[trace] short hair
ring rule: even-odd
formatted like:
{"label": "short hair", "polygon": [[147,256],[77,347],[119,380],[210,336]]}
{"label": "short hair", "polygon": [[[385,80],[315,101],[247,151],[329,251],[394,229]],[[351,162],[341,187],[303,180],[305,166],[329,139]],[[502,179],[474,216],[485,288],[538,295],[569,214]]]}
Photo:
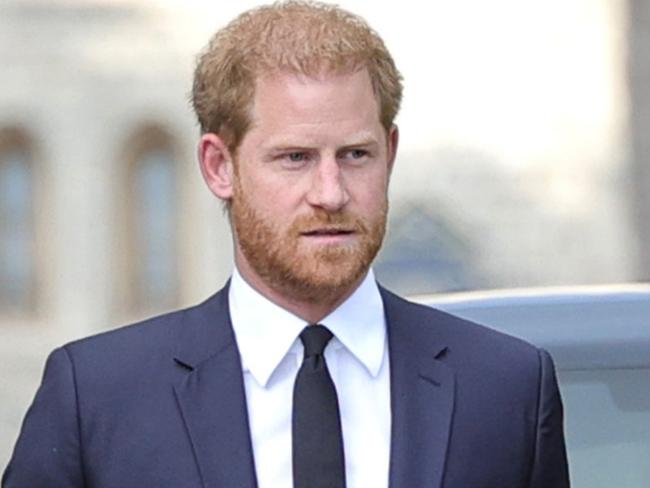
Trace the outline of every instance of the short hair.
{"label": "short hair", "polygon": [[192,102],[202,133],[218,133],[231,151],[235,152],[249,127],[256,80],[259,76],[281,71],[317,77],[323,74],[347,74],[360,69],[367,69],[380,110],[380,122],[388,132],[400,107],[402,92],[402,78],[382,40],[363,19],[336,6],[318,2],[286,1],[255,8],[240,15],[215,34],[199,56],[194,75]]}

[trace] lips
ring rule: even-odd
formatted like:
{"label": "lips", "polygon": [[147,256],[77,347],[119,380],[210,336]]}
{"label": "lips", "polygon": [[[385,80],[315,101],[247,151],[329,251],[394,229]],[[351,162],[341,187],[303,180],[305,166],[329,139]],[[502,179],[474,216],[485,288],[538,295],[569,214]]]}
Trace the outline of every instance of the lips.
{"label": "lips", "polygon": [[318,228],[320,229],[315,229],[304,232],[301,232],[303,236],[313,237],[328,236],[340,236],[349,235],[353,233],[353,231],[349,229],[329,228]]}

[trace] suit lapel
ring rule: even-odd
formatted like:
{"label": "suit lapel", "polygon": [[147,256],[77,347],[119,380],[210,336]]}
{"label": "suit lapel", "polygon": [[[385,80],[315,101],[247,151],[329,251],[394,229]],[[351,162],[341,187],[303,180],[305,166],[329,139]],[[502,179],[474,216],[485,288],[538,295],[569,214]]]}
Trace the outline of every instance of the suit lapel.
{"label": "suit lapel", "polygon": [[392,425],[391,432],[390,488],[408,488],[415,487],[438,488],[442,485],[453,410],[455,382],[453,370],[442,361],[447,351],[446,347],[435,334],[435,327],[431,327],[416,307],[381,288],[387,319],[390,357]]}
{"label": "suit lapel", "polygon": [[228,285],[206,303],[186,312],[181,336],[175,356],[178,366],[187,372],[175,387],[175,391],[184,422],[192,444],[204,487],[235,486],[245,488],[256,488],[256,481],[240,358],[230,322],[228,306]]}
{"label": "suit lapel", "polygon": [[[257,488],[240,357],[230,322],[228,306],[228,285],[204,304],[185,312],[182,329],[174,359],[183,373],[175,391],[205,488],[224,486]],[[390,355],[392,425],[389,487],[394,488],[440,488],[442,484],[454,403],[454,371],[442,361],[447,349],[435,335],[435,330],[414,306],[380,287],[386,312]]]}

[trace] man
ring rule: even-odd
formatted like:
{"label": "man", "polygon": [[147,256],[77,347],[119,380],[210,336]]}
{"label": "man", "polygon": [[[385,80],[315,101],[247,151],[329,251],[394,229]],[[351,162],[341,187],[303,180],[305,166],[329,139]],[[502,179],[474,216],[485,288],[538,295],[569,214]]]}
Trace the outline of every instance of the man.
{"label": "man", "polygon": [[211,191],[226,204],[233,227],[236,266],[231,281],[214,296],[198,306],[64,346],[49,357],[42,385],[28,414],[2,485],[8,488],[119,487],[222,487],[561,488],[569,486],[562,426],[562,407],[549,354],[520,341],[397,297],[375,283],[370,266],[381,244],[386,224],[388,184],[399,137],[394,121],[401,98],[401,79],[381,39],[359,18],[332,6],[287,2],[246,12],[216,34],[198,62],[192,98],[202,131],[198,152],[202,173]]}

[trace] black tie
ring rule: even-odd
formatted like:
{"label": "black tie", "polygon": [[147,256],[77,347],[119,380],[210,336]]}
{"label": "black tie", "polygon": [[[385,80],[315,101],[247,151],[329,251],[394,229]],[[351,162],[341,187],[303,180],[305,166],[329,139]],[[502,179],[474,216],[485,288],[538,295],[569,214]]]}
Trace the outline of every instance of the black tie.
{"label": "black tie", "polygon": [[299,336],[304,346],[304,359],[297,375],[294,387],[292,432],[293,444],[293,468],[294,488],[345,488],[345,472],[343,446],[339,411],[336,390],[328,370],[323,353],[326,345],[332,337],[332,333],[322,325],[308,325]]}

